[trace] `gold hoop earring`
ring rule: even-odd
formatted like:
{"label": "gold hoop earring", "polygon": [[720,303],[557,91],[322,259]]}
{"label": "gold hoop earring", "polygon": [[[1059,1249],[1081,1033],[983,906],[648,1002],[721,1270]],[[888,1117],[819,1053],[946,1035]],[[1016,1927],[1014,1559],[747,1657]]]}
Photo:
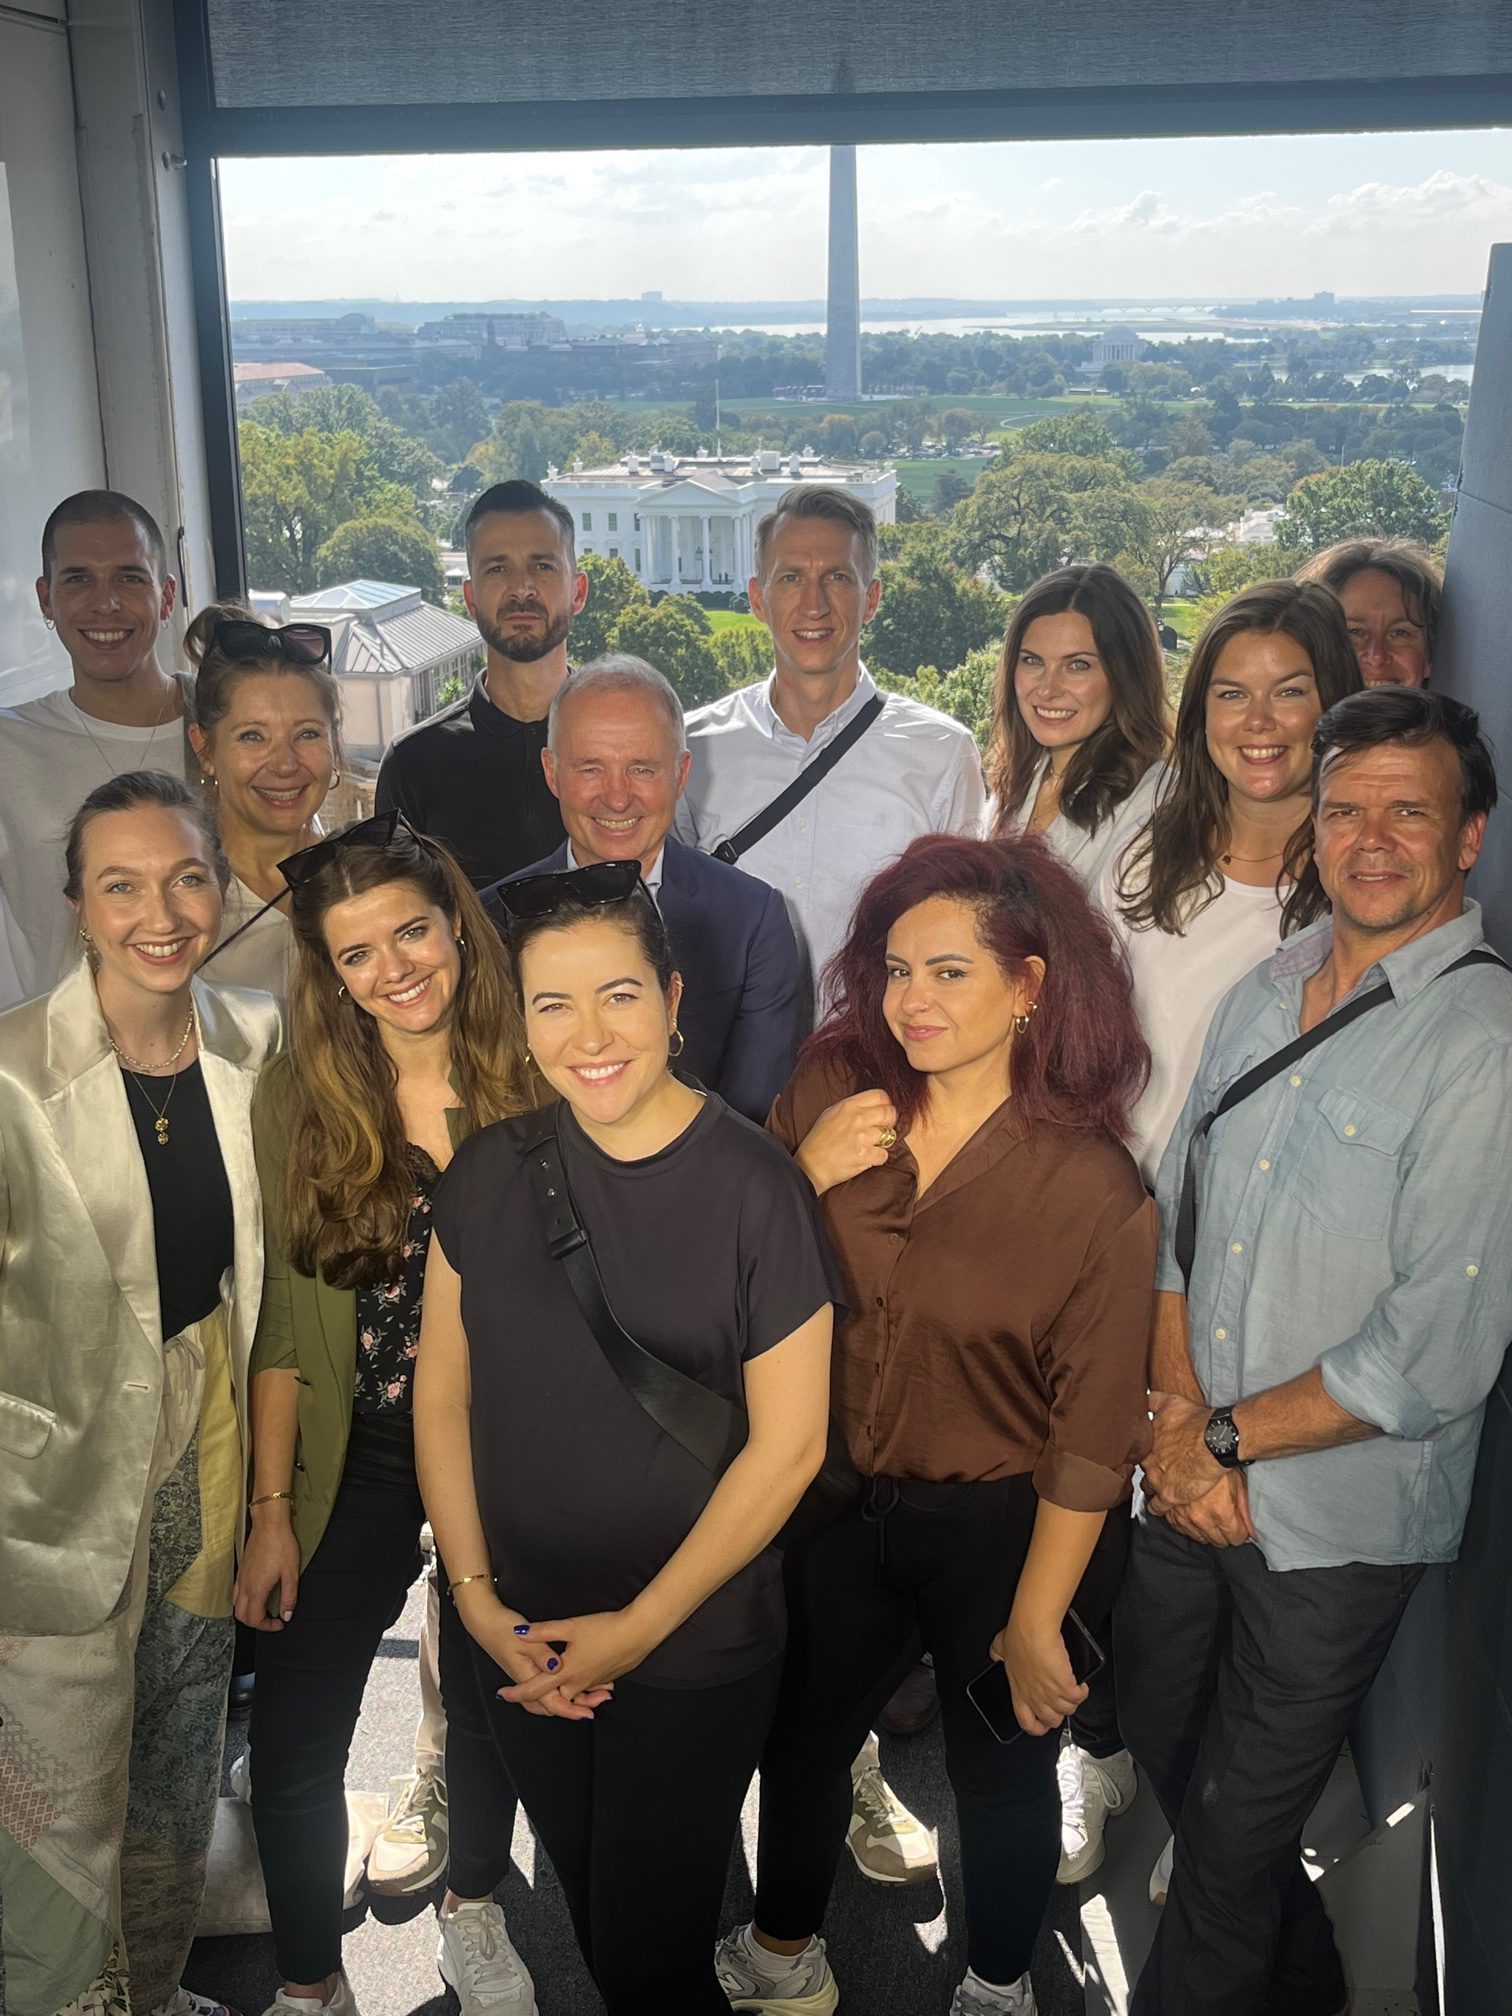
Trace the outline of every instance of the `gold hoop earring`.
{"label": "gold hoop earring", "polygon": [[[685,1038],[682,1031],[674,1026],[669,1037],[669,1057],[673,1059],[680,1058],[686,1048]],[[671,1047],[674,1038],[676,1042],[676,1048]]]}
{"label": "gold hoop earring", "polygon": [[348,990],[344,983],[339,983],[337,991],[337,996],[338,1000],[345,1000],[349,998]]}
{"label": "gold hoop earring", "polygon": [[1037,1007],[1038,1002],[1032,1002],[1027,1009],[1013,1017],[1013,1026],[1016,1033],[1021,1036],[1027,1033],[1031,1019]]}
{"label": "gold hoop earring", "polygon": [[524,1058],[524,1062],[527,1068],[537,1068],[528,1046],[523,1053]]}

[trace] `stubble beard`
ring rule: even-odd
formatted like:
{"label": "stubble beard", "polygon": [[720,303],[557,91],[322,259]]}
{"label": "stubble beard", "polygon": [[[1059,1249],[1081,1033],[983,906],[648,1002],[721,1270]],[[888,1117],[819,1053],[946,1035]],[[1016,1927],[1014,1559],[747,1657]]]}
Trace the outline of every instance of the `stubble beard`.
{"label": "stubble beard", "polygon": [[518,664],[534,663],[555,651],[567,640],[572,624],[572,615],[570,611],[548,620],[544,630],[538,633],[516,633],[475,613],[477,627],[486,644],[500,656]]}

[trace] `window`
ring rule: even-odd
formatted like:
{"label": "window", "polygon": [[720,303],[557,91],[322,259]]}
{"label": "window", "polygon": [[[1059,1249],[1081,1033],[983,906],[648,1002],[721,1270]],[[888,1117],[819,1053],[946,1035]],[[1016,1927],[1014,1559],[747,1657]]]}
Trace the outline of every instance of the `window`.
{"label": "window", "polygon": [[634,514],[633,527],[634,531],[638,533],[642,530],[640,513]]}
{"label": "window", "polygon": [[642,555],[640,547],[634,550],[634,564],[636,573],[639,574],[642,569]]}
{"label": "window", "polygon": [[608,557],[616,559],[620,557],[620,549],[615,546],[611,546],[608,550]]}
{"label": "window", "polygon": [[589,532],[592,530],[592,515],[590,511],[585,510],[582,514],[581,522],[583,532]]}
{"label": "window", "polygon": [[611,533],[618,531],[618,513],[610,511],[608,515],[608,529]]}

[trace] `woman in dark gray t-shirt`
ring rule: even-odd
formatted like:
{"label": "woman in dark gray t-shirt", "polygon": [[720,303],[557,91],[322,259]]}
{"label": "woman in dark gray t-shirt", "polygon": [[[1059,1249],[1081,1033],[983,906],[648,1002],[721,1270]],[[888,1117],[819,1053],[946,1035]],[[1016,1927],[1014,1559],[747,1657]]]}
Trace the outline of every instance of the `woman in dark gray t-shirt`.
{"label": "woman in dark gray t-shirt", "polygon": [[646,1413],[612,1369],[546,1242],[542,1203],[517,1122],[483,1130],[461,1148],[435,1194],[415,1411],[421,1484],[458,1607],[475,1645],[500,1749],[567,1894],[582,1949],[611,2016],[728,2010],[711,1963],[730,1844],[775,1700],[783,1640],[781,1583],[771,1542],[823,1459],[834,1276],[809,1187],[775,1141],[669,1070],[681,992],[659,916],[633,865],[614,863],[529,879],[503,889],[532,1056],[559,1100],[554,1115],[563,1171],[618,1323],[653,1355],[747,1413],[746,1443],[718,1480]]}

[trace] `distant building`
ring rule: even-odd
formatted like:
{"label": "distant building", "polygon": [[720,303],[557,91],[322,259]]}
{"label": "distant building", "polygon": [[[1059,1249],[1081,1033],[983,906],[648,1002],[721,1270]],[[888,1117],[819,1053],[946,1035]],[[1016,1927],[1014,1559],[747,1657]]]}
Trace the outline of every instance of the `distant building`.
{"label": "distant building", "polygon": [[424,355],[454,356],[458,361],[477,360],[487,349],[519,353],[567,342],[567,326],[560,318],[543,312],[463,312],[420,324],[415,332],[415,350]]}
{"label": "distant building", "polygon": [[318,367],[296,362],[282,363],[234,363],[233,378],[237,407],[243,408],[270,394],[291,391],[302,391],[331,384],[327,373]]}
{"label": "distant building", "polygon": [[1279,520],[1284,508],[1281,504],[1268,507],[1247,510],[1227,528],[1224,535],[1230,543],[1242,546],[1270,543],[1275,539]]}
{"label": "distant building", "polygon": [[1102,332],[1095,338],[1090,359],[1080,367],[1080,375],[1094,382],[1098,380],[1106,368],[1113,365],[1126,366],[1139,362],[1146,347],[1142,338],[1134,331],[1119,331]]}
{"label": "distant building", "polygon": [[333,632],[333,669],[341,692],[343,741],[353,756],[376,762],[397,735],[437,710],[443,688],[454,678],[468,683],[484,659],[475,625],[424,601],[418,588],[359,579],[287,600],[281,613],[270,595],[253,596],[254,606],[285,621],[311,621],[327,625]]}
{"label": "distant building", "polygon": [[834,399],[855,400],[861,396],[859,245],[856,148],[852,145],[837,145],[830,148],[827,323],[826,328],[826,393]]}
{"label": "distant building", "polygon": [[771,450],[744,457],[678,457],[669,453],[629,454],[611,466],[550,472],[542,487],[572,510],[579,551],[621,558],[646,587],[670,592],[743,590],[754,571],[754,543],[756,523],[794,483],[835,484],[850,490],[870,505],[879,523],[895,522],[898,477],[889,465],[830,464],[810,451],[784,457]]}

